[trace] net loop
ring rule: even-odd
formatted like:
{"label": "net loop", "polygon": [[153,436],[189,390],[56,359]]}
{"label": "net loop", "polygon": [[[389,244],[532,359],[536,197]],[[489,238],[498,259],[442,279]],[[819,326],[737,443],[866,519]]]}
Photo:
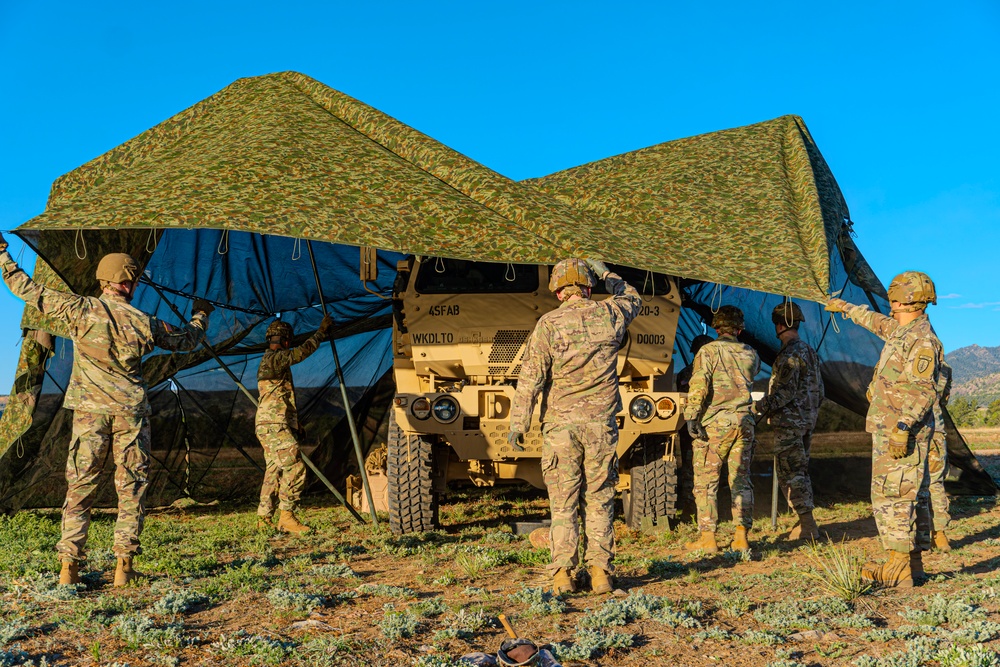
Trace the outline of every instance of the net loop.
{"label": "net loop", "polygon": [[[156,249],[158,244],[158,240],[155,234],[155,229],[151,229],[146,243],[146,252],[150,254],[154,253]],[[152,248],[150,248],[150,242],[152,242]]]}
{"label": "net loop", "polygon": [[441,274],[445,273],[446,268],[445,267],[444,261],[442,257],[437,257],[435,260],[434,269],[436,273]]}
{"label": "net loop", "polygon": [[292,261],[296,261],[300,259],[302,255],[302,244],[301,246],[302,238],[295,238],[293,242],[291,258]]}
{"label": "net loop", "polygon": [[217,248],[217,253],[220,255],[226,255],[229,251],[229,229],[224,229],[220,238],[219,244]]}
{"label": "net loop", "polygon": [[[713,315],[717,314],[722,305],[722,286],[720,283],[716,283],[711,296],[710,305],[710,309]],[[718,297],[718,305],[716,305],[716,297]]]}
{"label": "net loop", "polygon": [[516,270],[513,263],[507,263],[504,278],[507,282],[516,282]]}
{"label": "net loop", "polygon": [[77,228],[74,240],[74,250],[76,255],[79,260],[84,260],[87,256],[87,250],[82,228]]}

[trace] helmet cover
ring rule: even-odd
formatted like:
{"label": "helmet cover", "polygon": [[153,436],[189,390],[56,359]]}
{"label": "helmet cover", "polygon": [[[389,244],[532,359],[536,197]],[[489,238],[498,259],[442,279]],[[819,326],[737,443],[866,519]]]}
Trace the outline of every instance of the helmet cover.
{"label": "helmet cover", "polygon": [[906,271],[893,278],[888,289],[888,295],[890,302],[897,302],[903,304],[936,304],[936,292],[934,284],[927,274],[916,271]]}
{"label": "helmet cover", "polygon": [[101,281],[118,284],[126,282],[134,282],[140,273],[138,265],[132,257],[125,253],[111,253],[106,255],[100,260],[96,272],[96,278]]}
{"label": "helmet cover", "polygon": [[294,332],[292,326],[288,323],[281,320],[274,320],[268,327],[265,335],[268,340],[272,339],[274,337],[279,337],[283,340],[291,340]]}
{"label": "helmet cover", "polygon": [[797,322],[806,322],[802,311],[798,304],[790,301],[786,301],[779,304],[772,310],[771,319],[773,324],[784,324],[789,327],[794,327]]}
{"label": "helmet cover", "polygon": [[718,311],[713,315],[712,327],[718,331],[730,331],[734,333],[741,331],[744,327],[744,317],[742,312],[739,308],[729,305],[725,305],[720,307]]}
{"label": "helmet cover", "polygon": [[559,289],[571,285],[589,288],[594,288],[594,281],[592,273],[585,260],[574,258],[560,261],[553,268],[550,276],[549,287],[551,292],[556,293]]}

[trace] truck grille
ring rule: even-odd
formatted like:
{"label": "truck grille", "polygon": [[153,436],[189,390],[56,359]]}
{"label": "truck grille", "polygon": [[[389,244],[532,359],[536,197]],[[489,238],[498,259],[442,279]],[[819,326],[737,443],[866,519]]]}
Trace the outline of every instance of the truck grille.
{"label": "truck grille", "polygon": [[488,370],[491,375],[516,375],[520,370],[520,361],[525,343],[531,330],[498,330],[494,336],[493,345],[488,358]]}

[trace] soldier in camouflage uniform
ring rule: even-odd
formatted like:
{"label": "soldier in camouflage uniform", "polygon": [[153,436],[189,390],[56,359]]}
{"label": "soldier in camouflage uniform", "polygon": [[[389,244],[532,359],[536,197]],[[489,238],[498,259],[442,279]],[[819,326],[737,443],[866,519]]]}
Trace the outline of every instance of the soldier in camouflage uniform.
{"label": "soldier in camouflage uniform", "polygon": [[891,317],[872,312],[865,306],[856,306],[839,299],[831,299],[826,308],[832,312],[840,312],[886,341],[868,391],[870,403],[866,425],[873,438],[872,502],[874,514],[883,545],[890,556],[885,563],[867,563],[861,572],[864,579],[886,586],[912,587],[915,579],[923,575],[921,552],[930,548],[930,518],[926,500],[929,486],[928,451],[937,431],[943,427],[938,421],[944,382],[941,377],[944,360],[943,348],[925,313],[926,305],[937,302],[934,285],[926,274],[909,270],[894,278],[888,290],[892,311]]}
{"label": "soldier in camouflage uniform", "polygon": [[137,263],[127,254],[113,253],[102,258],[95,274],[102,288],[101,297],[85,297],[39,286],[20,268],[6,251],[7,244],[0,235],[0,268],[10,291],[36,309],[67,324],[74,346],[73,369],[62,406],[75,411],[66,470],[68,487],[62,514],[62,537],[56,548],[62,561],[60,584],[79,583],[79,565],[84,560],[92,507],[103,465],[110,448],[114,461],[118,509],[113,548],[117,558],[114,586],[122,586],[141,575],[133,569],[133,556],[141,553],[139,538],[143,527],[150,455],[147,391],[142,374],[142,358],[156,347],[172,350],[192,350],[203,336],[213,307],[204,300],[194,300],[192,319],[185,328],[174,327],[130,306],[140,272]]}
{"label": "soldier in camouflage uniform", "polygon": [[280,514],[277,526],[278,531],[299,535],[310,532],[310,528],[300,522],[294,513],[305,485],[306,474],[299,448],[299,426],[292,379],[291,366],[308,358],[328,336],[333,326],[333,320],[325,316],[315,334],[298,346],[292,347],[293,330],[290,324],[276,319],[265,332],[269,347],[261,360],[258,372],[259,403],[255,420],[256,434],[264,450],[266,466],[258,510],[258,529],[270,528],[277,498]]}
{"label": "soldier in camouflage uniform", "polygon": [[798,330],[800,323],[805,321],[800,307],[791,301],[776,305],[772,312],[772,321],[782,346],[774,361],[768,392],[756,405],[757,415],[769,418],[774,431],[774,448],[779,486],[789,505],[798,514],[798,522],[789,534],[790,541],[805,538],[818,539],[819,530],[813,516],[814,504],[809,468],[810,445],[824,391],[819,357],[814,349],[799,337]]}
{"label": "soldier in camouflage uniform", "polygon": [[715,536],[718,518],[717,491],[723,462],[728,466],[734,522],[738,524],[731,548],[738,550],[750,549],[747,534],[752,525],[753,511],[753,489],[749,474],[753,453],[754,419],[751,413],[752,402],[751,391],[753,381],[760,368],[759,358],[754,349],[736,340],[744,325],[743,313],[735,306],[722,306],[714,316],[712,325],[719,335],[718,339],[703,346],[696,356],[684,415],[693,441],[694,489],[700,535],[698,540],[685,545],[688,550],[703,550],[713,554],[719,550]]}
{"label": "soldier in camouflage uniform", "polygon": [[[511,412],[509,442],[519,451],[523,433],[529,430],[536,399],[542,394],[540,413],[543,434],[542,473],[548,490],[552,520],[550,536],[554,591],[558,593],[574,591],[570,573],[578,564],[580,522],[585,527],[584,550],[593,592],[602,593],[612,590],[610,578],[615,551],[613,527],[615,487],[618,479],[616,450],[618,438],[616,415],[622,408],[618,384],[617,362],[620,345],[627,327],[640,311],[641,301],[637,291],[599,261],[572,259],[560,262],[552,270],[549,286],[562,303],[559,308],[542,315],[529,338]],[[595,276],[604,280],[611,297],[601,301],[589,300]]]}

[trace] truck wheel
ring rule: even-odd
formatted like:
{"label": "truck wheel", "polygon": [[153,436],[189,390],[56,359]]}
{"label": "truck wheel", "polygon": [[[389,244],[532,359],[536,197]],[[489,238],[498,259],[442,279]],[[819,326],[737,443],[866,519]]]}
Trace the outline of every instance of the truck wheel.
{"label": "truck wheel", "polygon": [[389,517],[391,533],[398,535],[428,531],[438,528],[438,500],[432,488],[432,443],[419,436],[407,436],[396,424],[394,410],[390,410],[387,440],[387,466]]}
{"label": "truck wheel", "polygon": [[623,492],[623,509],[627,525],[631,528],[645,532],[652,532],[669,529],[668,520],[675,516],[677,496],[677,473],[675,460],[664,460],[665,443],[652,438],[644,437],[634,449],[630,458],[631,488]]}

